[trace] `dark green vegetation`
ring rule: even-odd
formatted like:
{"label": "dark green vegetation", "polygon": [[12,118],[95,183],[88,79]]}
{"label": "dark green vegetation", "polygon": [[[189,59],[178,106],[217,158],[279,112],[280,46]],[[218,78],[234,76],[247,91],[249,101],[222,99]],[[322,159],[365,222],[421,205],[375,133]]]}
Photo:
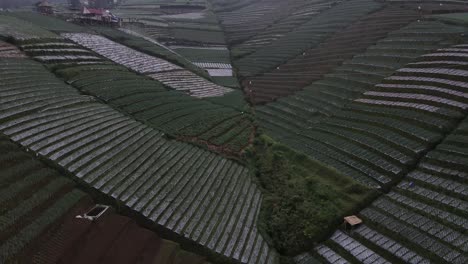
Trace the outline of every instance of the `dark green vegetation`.
{"label": "dark green vegetation", "polygon": [[278,144],[263,134],[255,140],[253,146],[246,154],[247,158],[251,160],[256,175],[264,194],[262,209],[260,214],[261,226],[271,239],[276,249],[282,254],[291,255],[300,253],[311,247],[313,243],[326,238],[342,220],[343,216],[354,212],[368,203],[376,196],[377,192],[354,181],[350,178],[346,177],[334,169],[311,159],[305,155],[300,154],[285,146]]}

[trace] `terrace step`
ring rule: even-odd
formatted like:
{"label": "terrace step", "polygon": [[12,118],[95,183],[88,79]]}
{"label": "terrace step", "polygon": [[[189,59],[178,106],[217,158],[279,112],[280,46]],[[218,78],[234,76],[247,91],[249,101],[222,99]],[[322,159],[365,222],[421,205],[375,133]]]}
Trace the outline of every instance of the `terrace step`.
{"label": "terrace step", "polygon": [[362,263],[386,263],[384,264],[391,263],[381,256],[346,234],[339,230],[338,230],[331,236],[330,240],[337,244],[340,248],[340,249],[344,250],[353,257],[357,260]]}

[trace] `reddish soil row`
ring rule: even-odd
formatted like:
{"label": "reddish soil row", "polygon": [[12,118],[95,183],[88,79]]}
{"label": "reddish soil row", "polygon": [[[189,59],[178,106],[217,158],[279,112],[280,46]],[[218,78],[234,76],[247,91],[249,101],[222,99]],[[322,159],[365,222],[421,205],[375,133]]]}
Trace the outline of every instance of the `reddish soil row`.
{"label": "reddish soil row", "polygon": [[0,58],[23,58],[27,56],[21,52],[18,48],[8,43],[1,41],[0,42]]}
{"label": "reddish soil row", "polygon": [[64,217],[62,224],[50,231],[41,238],[41,242],[33,257],[33,262],[40,264],[45,263],[61,263],[65,264],[80,263],[111,263],[115,264],[134,263],[152,263],[157,257],[162,240],[155,233],[140,227],[131,219],[111,212],[107,212],[102,216],[94,221],[76,218],[76,216],[85,213],[93,204],[88,200],[83,201]]}

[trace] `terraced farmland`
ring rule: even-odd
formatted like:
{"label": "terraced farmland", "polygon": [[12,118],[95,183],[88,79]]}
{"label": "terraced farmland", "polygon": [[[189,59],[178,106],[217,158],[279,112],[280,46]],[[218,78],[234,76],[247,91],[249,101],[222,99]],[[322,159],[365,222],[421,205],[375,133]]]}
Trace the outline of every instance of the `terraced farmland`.
{"label": "terraced farmland", "polygon": [[[228,40],[232,45],[260,35],[263,33],[268,32],[270,26],[276,24],[283,19],[288,19],[289,16],[298,15],[294,12],[298,12],[303,15],[310,15],[309,12],[302,13],[298,10],[306,10],[310,8],[308,4],[316,4],[317,1],[311,1],[295,0],[284,2],[286,1],[246,1],[245,5],[227,7],[228,3],[219,3],[223,1],[214,1],[214,6],[218,5],[223,9],[218,9],[217,14],[225,31]],[[332,1],[328,3],[332,4],[338,1]]]}
{"label": "terraced farmland", "polygon": [[[78,190],[71,181],[53,169],[38,161],[31,155],[0,133],[0,157],[2,168],[0,180],[1,196],[0,202],[2,206],[0,213],[1,224],[0,235],[2,239],[0,243],[0,260],[4,263],[11,263],[15,262],[28,263],[32,261],[36,263],[91,263],[99,259],[101,263],[169,263],[169,261],[180,261],[176,263],[198,264],[205,263],[203,258],[194,254],[178,249],[175,243],[162,239],[154,233],[139,227],[129,218],[115,214],[110,208],[95,221],[75,216],[87,214],[95,206],[91,198],[82,191]],[[77,243],[82,245],[81,249],[76,248]]]}
{"label": "terraced farmland", "polygon": [[295,1],[293,7],[287,16],[281,19],[275,18],[275,22],[257,34],[239,44],[232,46],[232,52],[235,57],[248,54],[273,42],[282,37],[289,32],[293,31],[297,27],[305,23],[314,16],[340,2],[341,1],[329,1],[317,0],[315,1]]}
{"label": "terraced farmland", "polygon": [[57,38],[52,40],[48,39],[34,39],[34,41],[21,42],[20,46],[27,54],[43,64],[60,65],[78,65],[101,64],[105,64],[106,62],[103,58],[87,49],[70,41],[67,42],[62,39]]}
{"label": "terraced farmland", "polygon": [[383,38],[390,32],[398,29],[417,19],[418,15],[415,11],[405,10],[400,8],[388,7],[373,13],[363,18],[335,34],[321,43],[318,47],[304,51],[301,55],[281,65],[276,69],[257,77],[247,78],[244,82],[244,86],[247,93],[253,103],[262,103],[271,101],[291,94],[303,88],[314,81],[320,80],[324,75],[339,65],[344,61],[363,51],[377,41]]}
{"label": "terraced farmland", "polygon": [[369,0],[355,0],[351,1],[345,1],[330,8],[313,17],[312,19],[286,34],[281,38],[262,48],[238,60],[234,61],[235,66],[239,69],[239,74],[244,77],[257,75],[275,68],[290,59],[301,54],[306,50],[316,46],[326,38],[344,28],[351,23],[356,21],[362,17],[382,7],[382,4]]}
{"label": "terraced farmland", "polygon": [[[167,140],[162,133],[132,119],[97,101],[93,97],[81,95],[75,89],[63,84],[39,64],[25,59],[1,59],[0,64],[2,82],[1,93],[0,130],[13,140],[72,174],[78,181],[95,189],[149,219],[162,228],[230,258],[253,263],[271,263],[275,261],[276,255],[257,231],[256,218],[261,200],[261,194],[251,179],[246,168],[234,162],[193,146],[178,142]],[[31,77],[27,80],[20,78],[27,75]]]}
{"label": "terraced farmland", "polygon": [[[379,41],[375,46],[371,46],[366,52],[356,55],[350,60],[344,62],[342,66],[336,68],[332,73],[325,75],[322,79],[311,84],[302,91],[263,106],[256,107],[256,112],[259,118],[266,128],[278,138],[285,136],[287,129],[273,129],[280,126],[290,127],[294,130],[303,129],[311,125],[321,116],[330,116],[352,100],[360,96],[362,92],[368,90],[406,64],[413,62],[420,56],[441,47],[447,46],[450,42],[454,42],[466,32],[466,28],[454,25],[449,25],[436,21],[422,21],[413,23],[399,30],[391,32],[386,38]],[[282,122],[284,115],[288,115],[287,122]],[[275,116],[273,119],[267,116]]]}
{"label": "terraced farmland", "polygon": [[231,89],[214,84],[196,75],[191,72],[164,60],[136,51],[98,35],[71,33],[64,36],[92,50],[100,55],[125,66],[139,73],[147,75],[152,78],[161,82],[167,86],[177,90],[184,91],[193,96],[201,98],[206,97],[221,96],[231,91]]}
{"label": "terraced farmland", "polygon": [[[96,54],[74,43],[64,40],[54,40],[54,42],[36,40],[34,44],[25,44],[20,46],[26,53],[41,62],[46,64],[69,83],[84,93],[92,95],[116,107],[120,110],[149,125],[181,140],[192,142],[203,145],[214,151],[237,157],[250,143],[254,135],[253,118],[244,104],[226,105],[221,101],[200,100],[180,92],[166,89],[162,84],[150,78],[129,71],[124,67],[112,63],[101,58]],[[91,60],[85,60],[74,55],[83,53],[97,59]],[[232,95],[238,97],[237,93]],[[44,58],[54,58],[49,60]]]}
{"label": "terraced farmland", "polygon": [[[411,263],[432,263],[463,264],[468,262],[468,1],[292,0],[208,0],[125,0],[110,11],[123,19],[117,29],[104,23],[78,24],[77,13],[60,6],[55,16],[14,10],[0,11],[0,219],[0,263],[103,263],[222,264]],[[84,214],[99,202],[113,206],[100,217],[93,220]],[[351,231],[343,226],[343,217],[355,214],[364,221]]]}
{"label": "terraced farmland", "polygon": [[111,39],[119,43],[138,50],[151,55],[161,58],[178,65],[195,73],[205,78],[209,78],[210,75],[206,73],[203,69],[194,64],[190,58],[186,56],[183,56],[174,50],[171,49],[160,42],[135,31],[128,29],[122,28],[118,30],[103,28],[99,28],[98,32]]}
{"label": "terraced farmland", "polygon": [[[124,31],[131,32],[152,41],[156,41],[163,44],[170,49],[172,49],[172,53],[180,55],[199,67],[205,69],[213,81],[219,85],[238,88],[239,84],[233,73],[230,58],[229,50],[225,44],[225,38],[222,30],[219,25],[216,17],[211,11],[207,9],[200,11],[170,15],[155,13],[142,16],[127,13],[131,10],[125,9],[123,6],[116,11],[122,12],[127,16],[138,19],[139,23],[131,23],[125,26]],[[121,39],[121,35],[117,38],[112,38],[118,41]],[[141,7],[141,11],[146,10],[142,5]]]}
{"label": "terraced farmland", "polygon": [[[395,74],[385,79],[379,84],[363,93],[361,97],[348,104],[328,118],[324,118],[303,128],[297,135],[283,138],[285,142],[301,149],[309,155],[335,167],[365,183],[385,186],[400,179],[422,154],[439,142],[447,131],[451,130],[458,120],[463,117],[467,107],[463,81],[466,73],[462,70],[457,70],[457,65],[464,62],[464,49],[457,45],[448,48],[440,49],[436,52],[423,55],[417,62],[410,63],[407,67],[399,69]],[[440,66],[440,60],[448,60],[454,62],[449,64]],[[307,142],[304,148],[299,142]],[[423,69],[416,65],[424,65]],[[455,49],[459,52],[450,52]]]}
{"label": "terraced farmland", "polygon": [[[359,213],[367,223],[360,227],[350,236],[338,230],[326,243],[315,248],[319,255],[328,260],[339,259],[345,259],[350,262],[358,260],[364,263],[393,263],[397,262],[412,263],[466,263],[468,248],[466,231],[468,227],[467,212],[468,205],[466,199],[468,192],[468,187],[466,183],[466,157],[468,150],[466,143],[468,132],[468,119],[465,119],[445,140],[423,158],[416,168],[409,173],[406,179],[390,192],[377,200],[369,207]],[[327,246],[333,249],[328,251],[324,250]]]}

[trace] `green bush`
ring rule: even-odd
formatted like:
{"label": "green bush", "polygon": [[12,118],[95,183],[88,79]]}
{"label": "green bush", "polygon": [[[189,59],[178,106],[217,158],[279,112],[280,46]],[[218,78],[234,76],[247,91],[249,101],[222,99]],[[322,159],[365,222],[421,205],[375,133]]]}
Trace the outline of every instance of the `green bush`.
{"label": "green bush", "polygon": [[260,228],[264,231],[278,251],[284,255],[293,255],[305,250],[310,250],[314,242],[318,242],[326,238],[342,220],[343,216],[354,212],[374,197],[374,191],[341,174],[335,170],[324,165],[275,142],[263,135],[256,139],[253,146],[246,154],[246,158],[252,160],[251,164],[264,194],[264,198],[260,215]]}

